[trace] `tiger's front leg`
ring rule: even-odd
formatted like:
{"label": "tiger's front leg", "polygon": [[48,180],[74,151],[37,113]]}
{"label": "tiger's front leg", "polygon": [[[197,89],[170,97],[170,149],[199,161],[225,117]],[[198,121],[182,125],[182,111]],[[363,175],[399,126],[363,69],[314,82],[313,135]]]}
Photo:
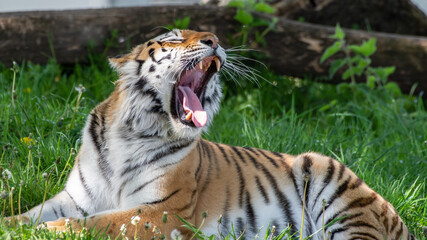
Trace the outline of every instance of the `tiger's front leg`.
{"label": "tiger's front leg", "polygon": [[[178,230],[184,239],[191,237],[191,231],[181,225],[183,225],[183,223],[175,214],[181,215],[177,212],[164,212],[159,208],[148,205],[127,210],[119,211],[112,211],[96,214],[85,218],[62,218],[55,221],[50,221],[45,223],[44,226],[50,230],[63,231],[71,229],[74,231],[81,231],[83,227],[90,229],[96,229],[96,231],[104,232],[106,229],[106,234],[113,237],[121,235],[126,236],[130,238],[135,236],[144,236],[150,239],[154,236],[159,236],[163,235],[169,238],[172,231]],[[193,219],[185,219],[191,222]]]}
{"label": "tiger's front leg", "polygon": [[55,196],[51,199],[47,200],[44,204],[41,204],[18,216],[4,218],[6,219],[3,220],[9,224],[11,224],[18,222],[25,224],[35,224],[42,223],[46,221],[50,221],[58,219],[62,217],[83,217],[85,213],[77,204],[67,191],[62,191]]}

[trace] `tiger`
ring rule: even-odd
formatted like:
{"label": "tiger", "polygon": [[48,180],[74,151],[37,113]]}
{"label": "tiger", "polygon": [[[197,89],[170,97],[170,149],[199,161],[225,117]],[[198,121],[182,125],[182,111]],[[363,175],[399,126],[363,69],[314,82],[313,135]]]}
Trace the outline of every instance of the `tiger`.
{"label": "tiger", "polygon": [[[151,239],[161,233],[168,237],[177,229],[184,240],[191,238],[194,233],[183,226],[183,220],[200,227],[203,234],[220,236],[232,233],[242,234],[248,240],[274,231],[266,230],[271,226],[280,229],[288,228],[291,236],[315,239],[324,239],[323,232],[331,239],[415,239],[390,203],[370,188],[348,168],[338,161],[315,152],[303,153],[297,156],[249,147],[230,146],[205,140],[201,136],[208,128],[219,108],[222,95],[222,91],[219,73],[232,65],[227,59],[227,53],[213,33],[174,29],[133,48],[129,53],[109,58],[110,65],[118,74],[115,89],[108,98],[94,108],[88,116],[82,135],[82,143],[63,190],[48,200],[17,217],[26,223],[41,223],[46,228],[59,231],[71,228],[78,231],[84,228],[102,230],[111,236],[123,235],[131,238],[139,234]],[[158,226],[157,231],[145,231],[147,226]]]}

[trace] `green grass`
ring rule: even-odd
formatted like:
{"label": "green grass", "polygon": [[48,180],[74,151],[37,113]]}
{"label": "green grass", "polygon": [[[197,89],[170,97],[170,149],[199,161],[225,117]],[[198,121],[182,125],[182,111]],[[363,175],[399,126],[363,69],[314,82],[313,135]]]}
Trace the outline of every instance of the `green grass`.
{"label": "green grass", "polygon": [[[426,181],[427,177],[427,113],[424,102],[421,98],[383,89],[372,90],[363,85],[342,84],[338,86],[318,83],[307,79],[297,79],[275,75],[263,69],[261,75],[273,83],[261,82],[260,88],[244,80],[239,80],[240,86],[229,80],[225,81],[225,96],[221,111],[216,117],[210,131],[204,137],[210,140],[235,145],[250,146],[294,154],[310,151],[316,151],[333,157],[344,163],[357,173],[364,181],[393,204],[413,233],[420,239],[427,239],[421,229],[427,225]],[[74,161],[74,149],[79,150],[81,130],[91,109],[110,94],[113,88],[113,82],[117,77],[104,59],[91,58],[91,63],[86,66],[61,66],[52,61],[45,65],[23,64],[16,77],[14,108],[12,104],[12,90],[13,72],[8,68],[0,66],[0,161],[2,172],[8,169],[13,174],[10,179],[3,177],[1,190],[6,198],[0,200],[1,211],[5,217],[12,214],[10,197],[13,197],[13,212],[24,211],[42,202],[46,187],[48,199],[61,190]],[[25,226],[9,228],[2,224],[0,228],[0,237],[51,239],[61,238],[70,239],[93,239],[98,237],[97,233],[59,235]],[[81,83],[86,89],[77,105],[78,93],[75,89]],[[25,137],[33,139],[35,144],[28,145],[24,141]],[[43,173],[48,173],[48,181],[42,177]],[[10,194],[12,186],[14,191]]]}

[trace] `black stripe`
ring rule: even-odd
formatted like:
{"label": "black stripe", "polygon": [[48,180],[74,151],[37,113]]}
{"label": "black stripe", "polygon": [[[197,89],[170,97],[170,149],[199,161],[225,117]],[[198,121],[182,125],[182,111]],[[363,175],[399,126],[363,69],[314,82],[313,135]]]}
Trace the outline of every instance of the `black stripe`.
{"label": "black stripe", "polygon": [[89,133],[98,153],[98,155],[101,155],[101,143],[99,143],[98,139],[98,135],[96,131],[97,129],[100,125],[98,121],[98,117],[95,111],[91,113],[91,120],[89,126]]}
{"label": "black stripe", "polygon": [[[291,235],[297,233],[296,222],[293,217],[293,212],[290,207],[290,202],[286,195],[281,192],[274,176],[262,165],[261,164],[261,169],[268,180],[272,188],[279,203],[278,205],[281,209],[284,219],[288,220],[289,226],[290,224],[290,231]],[[285,165],[289,174],[293,181],[295,186],[295,180],[292,172],[289,166]]]}
{"label": "black stripe", "polygon": [[[306,206],[308,205],[309,201],[310,189],[311,177],[311,173],[312,159],[307,155],[303,157],[303,163],[302,170],[304,175],[307,176],[308,176],[307,183],[305,179],[303,179],[303,185],[305,188],[305,184],[306,186],[305,193],[306,191],[305,198],[305,202]],[[303,191],[304,193],[304,188]]]}
{"label": "black stripe", "polygon": [[[97,114],[96,113],[96,109],[91,115],[91,120],[89,126],[89,133],[95,146],[99,156],[98,159],[98,165],[100,169],[101,174],[104,178],[108,185],[111,186],[111,181],[109,177],[110,176],[112,171],[109,165],[105,159],[104,156],[103,150],[101,149],[105,142],[101,142],[99,138],[103,138],[105,130],[105,117],[101,115],[101,119],[99,119]],[[98,136],[97,129],[101,127],[100,133]]]}
{"label": "black stripe", "polygon": [[[145,165],[149,165],[153,163],[154,162],[158,161],[158,160],[167,156],[175,153],[190,145],[193,141],[194,140],[190,140],[186,142],[185,142],[182,144],[173,146],[169,148],[154,155],[154,157],[149,160],[146,161],[135,165],[133,166],[127,166],[121,173],[122,178],[123,176],[136,170],[141,168],[141,167]],[[173,144],[169,144],[171,145],[175,144],[174,142]]]}
{"label": "black stripe", "polygon": [[128,197],[138,192],[148,185],[148,184],[152,183],[160,178],[164,177],[167,174],[162,174],[142,184],[133,191],[126,196]]}
{"label": "black stripe", "polygon": [[154,72],[156,69],[154,65],[151,65],[149,69],[149,72]]}
{"label": "black stripe", "polygon": [[346,167],[345,166],[345,165],[339,162],[338,162],[340,166],[338,177],[338,181],[339,179],[340,181],[343,176],[344,171]]}
{"label": "black stripe", "polygon": [[98,158],[98,163],[101,170],[102,175],[105,179],[109,186],[111,186],[111,181],[110,176],[114,175],[113,174],[113,171],[110,165],[105,156],[108,155],[107,151],[108,151],[104,146],[106,145],[105,132],[106,130],[105,117],[102,113],[101,118],[101,128],[100,135],[102,146],[100,158]]}
{"label": "black stripe", "polygon": [[255,176],[256,185],[257,185],[259,191],[264,199],[264,201],[267,205],[270,201],[267,193],[265,190],[265,189],[261,183],[258,176]]}
{"label": "black stripe", "polygon": [[156,204],[161,203],[166,201],[173,196],[178,193],[181,189],[179,189],[173,192],[169,195],[162,199],[157,200],[149,202],[141,203],[147,205],[152,204]]}
{"label": "black stripe", "polygon": [[208,157],[209,158],[215,162],[216,174],[218,179],[220,176],[220,169],[218,161],[218,159],[215,155],[215,153],[212,148],[210,143],[202,140],[202,143],[205,147]]}
{"label": "black stripe", "polygon": [[147,83],[148,80],[147,80],[145,76],[141,76],[137,82],[135,84],[136,89],[142,91]]}
{"label": "black stripe", "polygon": [[230,165],[231,162],[230,161],[228,156],[225,152],[224,148],[220,145],[218,143],[214,143],[215,146],[219,149],[223,156],[223,157],[228,164]]}
{"label": "black stripe", "polygon": [[352,232],[351,235],[356,235],[369,237],[370,239],[379,240],[381,239],[379,239],[375,236],[366,232]]}
{"label": "black stripe", "polygon": [[403,230],[403,222],[400,222],[400,227],[396,234],[395,239],[398,240],[396,239],[401,239],[401,237]]}
{"label": "black stripe", "polygon": [[390,220],[386,217],[384,217],[383,222],[383,226],[384,226],[387,233],[389,232],[389,221],[387,220]]}
{"label": "black stripe", "polygon": [[[87,215],[84,213],[86,213],[84,209],[78,205],[74,199],[67,190],[64,190],[69,196],[77,210],[79,211],[82,216],[83,216]],[[61,208],[61,212],[62,214],[62,210]]]}
{"label": "black stripe", "polygon": [[350,187],[350,189],[354,189],[357,188],[362,185],[363,181],[359,178],[357,178],[357,179]]}
{"label": "black stripe", "polygon": [[63,210],[62,205],[60,205],[60,211],[61,217],[65,217],[65,214]]}
{"label": "black stripe", "polygon": [[196,181],[199,182],[200,178],[201,178],[201,174],[199,174],[201,169],[202,162],[201,147],[201,142],[199,141],[197,145],[199,157],[199,163],[197,168],[195,172]]}
{"label": "black stripe", "polygon": [[151,45],[155,43],[151,41],[150,40],[147,44],[147,47],[151,46]]}
{"label": "black stripe", "polygon": [[201,188],[201,192],[203,192],[205,191],[207,187],[210,182],[210,177],[212,170],[212,162],[208,152],[206,148],[207,147],[203,147],[204,143],[202,142],[201,146],[203,153],[204,158],[208,160],[208,165],[207,174],[204,182]]}
{"label": "black stripe", "polygon": [[243,204],[243,195],[245,188],[245,180],[242,173],[241,168],[237,161],[234,161],[234,164],[236,168],[238,180],[239,180],[239,192],[238,199],[239,207],[242,208]]}
{"label": "black stripe", "polygon": [[398,222],[398,216],[399,215],[395,214],[392,219],[392,225],[390,231],[394,231],[395,228]]}
{"label": "black stripe", "polygon": [[[325,212],[332,203],[338,198],[348,189],[348,185],[351,179],[351,176],[349,176],[335,191],[333,195],[330,198],[326,204],[325,208]],[[316,220],[316,222],[318,222],[322,214],[323,208],[322,211],[320,211]]]}
{"label": "black stripe", "polygon": [[52,206],[52,209],[57,219],[59,218],[59,216],[55,208]]}
{"label": "black stripe", "polygon": [[95,199],[95,198],[89,188],[84,177],[83,176],[81,169],[80,161],[79,160],[77,164],[78,170],[78,171],[80,179],[81,182],[85,191],[89,197],[93,200]]}
{"label": "black stripe", "polygon": [[[311,175],[311,171],[312,161],[311,157],[307,155],[306,154],[303,158],[302,173],[303,173],[302,186],[302,188],[303,186],[301,199],[303,199],[304,195],[304,190],[305,192],[305,206],[308,206],[310,193],[311,179],[312,179]],[[314,232],[314,230],[310,220],[311,220],[311,216],[305,212],[305,216],[307,216],[307,222],[305,223],[307,227],[305,229],[308,236],[312,232]],[[304,207],[302,201],[300,206]],[[304,178],[308,177],[308,179],[307,180]]]}
{"label": "black stripe", "polygon": [[154,50],[156,49],[152,48],[151,49],[150,48],[148,52],[150,57],[151,57],[152,61],[158,63],[156,59],[154,57]]}
{"label": "black stripe", "polygon": [[362,216],[364,213],[356,213],[358,214],[349,215],[345,218],[339,221],[341,224],[344,224],[345,222],[358,217]]}
{"label": "black stripe", "polygon": [[231,149],[236,153],[238,157],[242,162],[246,163],[246,161],[238,150],[237,147],[233,146],[230,146]]}
{"label": "black stripe", "polygon": [[138,76],[142,75],[141,74],[142,67],[145,61],[143,60],[136,59],[136,60],[138,63],[138,65],[136,75]]}
{"label": "black stripe", "polygon": [[326,176],[325,177],[323,180],[323,184],[322,188],[318,193],[316,197],[314,203],[313,201],[313,205],[317,203],[318,203],[320,195],[321,195],[324,190],[329,184],[333,176],[335,170],[335,166],[332,158],[329,158],[329,163]]}
{"label": "black stripe", "polygon": [[[341,214],[353,208],[359,208],[364,207],[371,204],[375,201],[377,197],[375,193],[370,197],[361,197],[356,199],[349,203],[346,207],[339,211],[336,211],[334,215],[327,220],[325,225],[329,224],[331,222],[336,218],[340,216]],[[318,220],[317,218],[316,223]]]}
{"label": "black stripe", "polygon": [[253,207],[251,202],[251,198],[249,192],[246,192],[245,207],[246,215],[249,222],[249,229],[252,233],[256,233],[257,231],[256,218]]}
{"label": "black stripe", "polygon": [[228,184],[226,187],[226,194],[225,196],[226,198],[224,202],[224,206],[222,211],[224,215],[223,216],[221,226],[222,224],[222,229],[223,231],[228,229],[228,225],[230,220],[228,215],[230,210],[230,192]]}
{"label": "black stripe", "polygon": [[171,59],[171,53],[168,54],[160,59],[159,58],[158,63],[160,63],[164,60],[166,59],[169,60]]}
{"label": "black stripe", "polygon": [[[264,150],[259,149],[255,149],[268,160],[269,160],[272,165],[277,168],[278,166],[278,165],[275,160],[270,157],[264,153]],[[281,155],[280,156],[281,158]]]}
{"label": "black stripe", "polygon": [[371,212],[375,217],[377,221],[380,221],[380,215],[374,211],[375,210],[370,209]]}
{"label": "black stripe", "polygon": [[[257,161],[245,148],[242,148],[242,150],[246,150],[244,152],[245,154],[249,159],[255,167],[255,168],[259,170],[261,167],[265,168],[262,164]],[[238,151],[237,147],[235,150],[236,151]]]}
{"label": "black stripe", "polygon": [[370,224],[363,221],[355,221],[357,222],[352,222],[345,225],[343,226],[345,227],[349,227],[347,228],[354,227],[358,228],[362,227],[369,228],[375,230],[377,230],[377,228]]}
{"label": "black stripe", "polygon": [[341,228],[343,227],[339,228],[333,230],[329,232],[330,238],[327,239],[334,240],[334,235],[337,233],[343,232],[348,230],[348,228]]}
{"label": "black stripe", "polygon": [[190,201],[190,202],[182,207],[177,209],[178,212],[181,212],[185,210],[189,209],[189,208],[194,206],[195,209],[194,200],[196,199],[195,196],[197,192],[197,190],[193,190],[191,194]]}
{"label": "black stripe", "polygon": [[239,236],[244,230],[244,223],[242,218],[240,217],[238,218],[237,219],[237,232],[236,236]]}
{"label": "black stripe", "polygon": [[146,111],[149,113],[157,114],[165,116],[167,116],[167,112],[163,110],[163,106],[161,105],[156,105],[152,106],[149,110]]}

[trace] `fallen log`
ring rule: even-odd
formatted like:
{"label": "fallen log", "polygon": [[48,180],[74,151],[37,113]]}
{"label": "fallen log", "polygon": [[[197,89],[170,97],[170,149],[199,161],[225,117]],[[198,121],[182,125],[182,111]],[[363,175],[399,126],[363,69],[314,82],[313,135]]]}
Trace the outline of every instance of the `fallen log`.
{"label": "fallen log", "polygon": [[281,17],[286,17],[287,19],[300,20],[312,23],[324,25],[335,26],[337,22],[343,27],[348,28],[367,29],[384,32],[411,35],[427,36],[427,16],[410,0],[378,0],[376,1],[368,0],[275,0],[273,4],[277,10],[275,14]]}
{"label": "fallen log", "polygon": [[[163,6],[157,7],[116,8],[108,9],[34,12],[6,13],[0,13],[0,62],[10,64],[12,60],[19,61],[25,60],[43,64],[51,57],[55,57],[57,62],[67,64],[85,60],[88,54],[88,48],[90,44],[93,52],[103,52],[109,46],[107,54],[112,55],[125,51],[129,47],[143,42],[165,31],[162,27],[171,24],[174,20],[190,16],[190,28],[197,30],[214,32],[218,35],[224,46],[229,46],[229,37],[242,27],[234,19],[235,9],[206,6]],[[326,76],[329,68],[328,64],[320,64],[319,60],[325,48],[333,42],[329,37],[334,31],[333,27],[298,22],[281,18],[278,22],[275,31],[266,35],[267,47],[260,47],[269,57],[267,61],[271,68],[278,73],[300,77],[311,75],[315,77]],[[414,83],[418,84],[417,91],[427,91],[427,38],[420,37],[350,30],[345,30],[348,43],[361,43],[363,39],[367,39],[373,37],[377,38],[377,51],[372,58],[374,66],[396,66],[396,72],[389,78],[399,84],[403,91],[409,92]],[[116,38],[111,38],[113,31],[117,31]],[[339,81],[339,76],[335,76],[335,81]],[[271,18],[263,15],[262,18]]]}

